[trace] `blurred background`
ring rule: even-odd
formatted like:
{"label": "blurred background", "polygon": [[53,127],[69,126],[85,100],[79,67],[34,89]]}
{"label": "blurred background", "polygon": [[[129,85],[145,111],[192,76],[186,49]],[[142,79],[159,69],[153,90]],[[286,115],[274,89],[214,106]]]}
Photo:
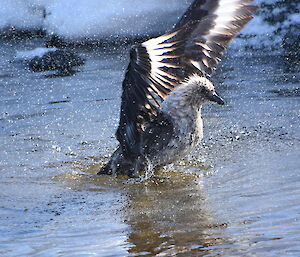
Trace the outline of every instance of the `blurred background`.
{"label": "blurred background", "polygon": [[[54,0],[2,0],[0,11],[0,32],[3,37],[11,37],[29,34],[45,36],[56,35],[64,41],[71,42],[115,41],[118,40],[123,41],[127,38],[146,37],[160,34],[171,28],[176,21],[186,9],[192,1],[190,0],[171,0],[167,1],[151,0],[140,1],[138,0],[113,0],[109,1],[97,0],[83,1],[85,0],[68,0],[64,1]],[[257,0],[254,2],[262,8],[256,13],[256,17],[242,32],[239,38],[247,38],[246,46],[257,48],[262,48],[299,47],[300,5],[299,1],[285,0]]]}

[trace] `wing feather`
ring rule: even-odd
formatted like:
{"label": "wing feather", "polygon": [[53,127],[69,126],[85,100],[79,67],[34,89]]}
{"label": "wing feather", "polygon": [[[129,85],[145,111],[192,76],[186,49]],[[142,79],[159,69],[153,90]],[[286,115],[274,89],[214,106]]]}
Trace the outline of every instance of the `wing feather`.
{"label": "wing feather", "polygon": [[[160,111],[160,106],[162,102],[171,93],[174,88],[178,86],[189,77],[196,74],[200,76],[210,76],[215,69],[223,54],[227,45],[231,40],[244,26],[248,21],[252,19],[252,14],[257,10],[257,6],[248,5],[253,1],[249,0],[195,0],[175,26],[172,31],[156,38],[151,39],[132,47],[130,55],[130,62],[123,83],[123,90],[119,126],[116,135],[121,145],[123,153],[129,156],[133,156],[142,154],[146,146],[145,133],[150,130],[146,128],[162,119],[162,115]],[[162,120],[166,121],[166,116]]]}

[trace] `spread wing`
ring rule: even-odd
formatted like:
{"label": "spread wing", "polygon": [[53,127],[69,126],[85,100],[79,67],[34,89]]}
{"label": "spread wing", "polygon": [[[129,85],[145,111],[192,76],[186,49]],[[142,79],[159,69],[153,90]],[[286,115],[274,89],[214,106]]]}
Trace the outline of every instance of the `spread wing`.
{"label": "spread wing", "polygon": [[256,11],[257,7],[249,5],[252,0],[195,0],[180,20],[175,26],[172,31],[159,37],[151,39],[131,48],[130,61],[123,83],[123,88],[119,126],[116,134],[117,138],[121,145],[124,154],[142,154],[143,139],[147,130],[147,126],[153,122],[160,123],[164,123],[168,118],[161,113],[159,107],[166,97],[171,93],[174,88],[178,86],[191,75],[210,76],[216,67],[225,50],[225,47],[236,34],[243,28],[246,23],[252,19],[252,14]]}

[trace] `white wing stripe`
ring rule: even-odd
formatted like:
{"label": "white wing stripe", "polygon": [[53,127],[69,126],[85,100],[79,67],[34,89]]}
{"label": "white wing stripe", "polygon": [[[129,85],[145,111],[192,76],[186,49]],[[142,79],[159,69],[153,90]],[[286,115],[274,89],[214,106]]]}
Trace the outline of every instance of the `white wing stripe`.
{"label": "white wing stripe", "polygon": [[[230,40],[242,26],[239,25],[238,21],[249,18],[247,11],[248,4],[251,0],[218,0],[218,7],[213,12],[208,15],[211,17],[216,17],[214,21],[214,26],[204,35],[202,35],[202,40],[198,40],[201,42],[190,41],[201,47],[202,58],[199,56],[197,61],[197,56],[189,57],[191,58],[190,63],[196,68],[208,76],[211,72],[210,71],[215,68],[215,64],[220,60],[220,56],[224,48],[222,40],[226,43],[227,39]],[[182,57],[177,55],[172,55],[177,49],[181,49],[182,45],[182,39],[175,38],[176,41],[170,42],[176,35],[182,31],[179,29],[174,32],[155,38],[149,40],[141,44],[145,47],[149,57],[151,66],[150,71],[150,76],[159,83],[166,82],[172,85],[174,81],[172,80],[178,81],[178,78],[162,70],[161,67],[178,69],[183,68],[176,64],[178,60],[171,61],[173,59]],[[169,62],[164,62],[164,60],[169,60]],[[209,6],[208,1],[205,5]]]}
{"label": "white wing stripe", "polygon": [[142,43],[142,45],[146,47],[147,49],[150,48],[151,50],[151,46],[157,48],[160,43],[164,42],[173,37],[179,32],[177,31],[174,32],[166,35],[161,36],[157,38],[154,38]]}

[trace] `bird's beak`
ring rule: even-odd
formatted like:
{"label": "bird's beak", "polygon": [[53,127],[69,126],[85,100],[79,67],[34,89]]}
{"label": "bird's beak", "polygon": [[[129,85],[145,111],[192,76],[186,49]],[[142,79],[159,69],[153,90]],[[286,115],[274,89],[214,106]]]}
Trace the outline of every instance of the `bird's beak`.
{"label": "bird's beak", "polygon": [[209,100],[217,103],[220,105],[224,105],[224,100],[215,92],[213,95],[209,96]]}

